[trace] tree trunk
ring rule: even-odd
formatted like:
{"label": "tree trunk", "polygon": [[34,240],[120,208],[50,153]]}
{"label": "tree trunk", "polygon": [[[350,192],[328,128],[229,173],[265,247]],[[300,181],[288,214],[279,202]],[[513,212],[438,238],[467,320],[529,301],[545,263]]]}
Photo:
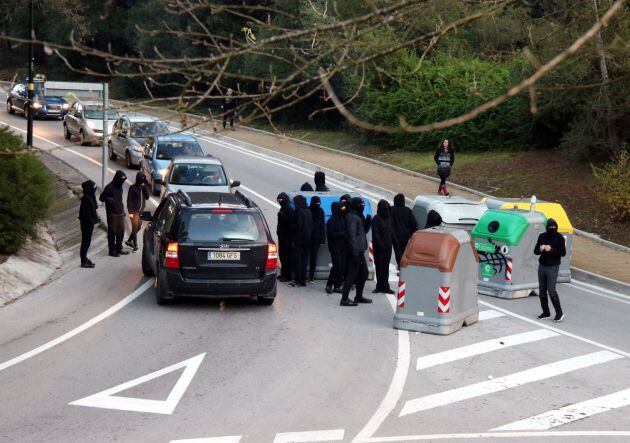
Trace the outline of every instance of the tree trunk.
{"label": "tree trunk", "polygon": [[[616,133],[612,120],[613,109],[609,91],[609,86],[605,84],[600,87],[600,93],[604,103],[605,107],[606,133],[607,131],[608,148],[616,152],[618,148]],[[606,59],[604,51],[602,33],[600,29],[595,37],[596,45],[599,56],[599,60],[601,79],[601,83],[607,83],[609,80],[609,76]],[[600,19],[599,14],[599,9],[598,0],[593,0],[593,8],[597,22]]]}

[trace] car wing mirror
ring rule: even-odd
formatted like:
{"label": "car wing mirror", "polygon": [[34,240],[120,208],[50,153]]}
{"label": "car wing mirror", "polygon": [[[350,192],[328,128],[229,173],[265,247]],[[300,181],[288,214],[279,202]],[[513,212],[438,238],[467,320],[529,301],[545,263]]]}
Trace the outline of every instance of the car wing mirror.
{"label": "car wing mirror", "polygon": [[235,181],[231,181],[230,186],[231,188],[235,187],[239,187],[241,184],[242,183],[238,180],[233,180]]}
{"label": "car wing mirror", "polygon": [[150,211],[142,211],[140,215],[140,219],[144,221],[152,221],[153,219],[152,215]]}

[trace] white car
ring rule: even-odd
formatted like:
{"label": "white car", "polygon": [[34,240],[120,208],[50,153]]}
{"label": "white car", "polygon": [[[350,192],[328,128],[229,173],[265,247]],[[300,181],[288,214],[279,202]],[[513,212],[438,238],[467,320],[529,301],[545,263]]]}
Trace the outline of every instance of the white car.
{"label": "white car", "polygon": [[[82,145],[86,145],[92,143],[102,143],[103,133],[103,109],[102,102],[96,101],[77,101],[71,107],[65,116],[63,121],[64,137],[69,140],[73,136],[79,137]],[[114,123],[119,117],[118,111],[110,108],[108,111],[108,120],[107,135],[111,134]]]}
{"label": "white car", "polygon": [[177,192],[181,190],[187,193],[206,192],[228,193],[232,191],[232,188],[240,186],[240,181],[230,181],[220,160],[211,156],[204,157],[177,157],[172,160],[164,177],[161,189],[161,198],[173,192]]}

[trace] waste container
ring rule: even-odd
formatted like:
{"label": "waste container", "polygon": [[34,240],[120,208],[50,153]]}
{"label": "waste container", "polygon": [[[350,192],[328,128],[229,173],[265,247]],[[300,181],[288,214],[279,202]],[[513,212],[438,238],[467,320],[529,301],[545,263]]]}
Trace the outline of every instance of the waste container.
{"label": "waste container", "polygon": [[477,224],[471,233],[480,260],[478,284],[479,293],[508,299],[525,297],[538,288],[538,256],[534,256],[534,248],[539,234],[545,231],[546,219],[545,215],[539,212],[530,212],[519,210],[505,210],[489,209]]}
{"label": "waste container", "polygon": [[416,231],[409,241],[401,262],[396,311],[393,324],[394,328],[442,335],[450,334],[460,329],[464,325],[470,325],[478,320],[479,310],[478,306],[477,281],[478,257],[472,243],[469,233],[463,230],[443,227],[436,227],[425,230]]}
{"label": "waste container", "polygon": [[415,199],[412,211],[418,223],[418,228],[423,229],[426,225],[428,212],[432,210],[436,211],[442,218],[442,226],[465,229],[464,230],[471,231],[483,215],[488,209],[486,205],[481,201],[475,201],[459,196],[418,195]]}
{"label": "waste container", "polygon": [[[324,211],[326,223],[332,215],[332,203],[338,202],[341,196],[347,194],[344,192],[318,192],[296,191],[287,192],[293,205],[293,198],[297,195],[303,195],[310,206],[310,201],[313,196],[318,196],[321,201],[321,207]],[[316,270],[315,275],[315,279],[324,280],[328,278],[332,263],[330,254],[327,244],[321,244],[318,253]],[[361,197],[365,203],[364,215],[372,215],[371,205],[368,199],[357,193],[348,193],[352,197]],[[373,259],[370,259],[369,247],[366,253],[366,260],[368,263],[369,279],[374,279],[374,268]],[[371,248],[371,231],[367,236],[369,244]]]}

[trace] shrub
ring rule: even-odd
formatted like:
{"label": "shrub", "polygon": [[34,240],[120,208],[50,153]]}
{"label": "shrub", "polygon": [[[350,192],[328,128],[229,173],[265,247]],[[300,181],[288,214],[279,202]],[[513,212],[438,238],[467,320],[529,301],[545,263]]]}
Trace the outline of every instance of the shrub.
{"label": "shrub", "polygon": [[612,209],[614,215],[614,219],[620,222],[630,222],[630,151],[624,149],[610,162],[601,167],[592,166],[593,172],[599,183],[596,188],[598,194],[598,198]]}
{"label": "shrub", "polygon": [[0,254],[11,254],[17,252],[29,237],[37,237],[37,224],[46,218],[52,199],[52,178],[49,172],[34,154],[25,152],[25,147],[20,138],[14,134],[6,127],[0,127]]}

